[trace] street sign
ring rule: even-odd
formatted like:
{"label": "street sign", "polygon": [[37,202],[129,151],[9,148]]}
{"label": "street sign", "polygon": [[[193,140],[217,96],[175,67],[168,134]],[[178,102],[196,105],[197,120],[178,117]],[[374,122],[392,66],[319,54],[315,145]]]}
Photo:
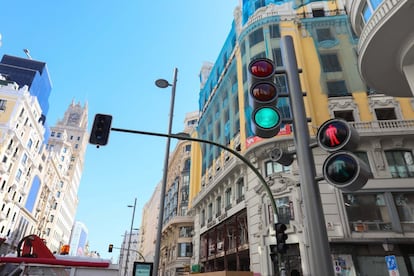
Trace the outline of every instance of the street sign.
{"label": "street sign", "polygon": [[398,270],[396,258],[394,255],[387,255],[389,256],[385,256],[385,260],[387,265],[388,271],[390,276],[398,276],[400,275]]}
{"label": "street sign", "polygon": [[153,263],[147,262],[134,262],[133,275],[134,276],[151,276],[153,273]]}

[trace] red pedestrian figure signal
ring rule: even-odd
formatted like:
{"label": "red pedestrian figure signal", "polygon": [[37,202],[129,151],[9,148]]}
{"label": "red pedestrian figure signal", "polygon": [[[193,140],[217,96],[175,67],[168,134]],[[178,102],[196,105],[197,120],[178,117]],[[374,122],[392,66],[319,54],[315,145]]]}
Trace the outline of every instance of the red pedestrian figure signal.
{"label": "red pedestrian figure signal", "polygon": [[355,141],[350,140],[352,135],[358,133],[353,132],[351,128],[346,121],[339,119],[332,119],[327,121],[319,128],[317,136],[319,146],[325,150],[331,152],[343,149],[346,147],[349,148],[349,146],[355,146]]}
{"label": "red pedestrian figure signal", "polygon": [[326,135],[330,141],[330,146],[334,147],[335,146],[340,145],[341,142],[338,140],[337,135],[338,132],[336,127],[331,124],[329,124],[325,134],[327,134]]}

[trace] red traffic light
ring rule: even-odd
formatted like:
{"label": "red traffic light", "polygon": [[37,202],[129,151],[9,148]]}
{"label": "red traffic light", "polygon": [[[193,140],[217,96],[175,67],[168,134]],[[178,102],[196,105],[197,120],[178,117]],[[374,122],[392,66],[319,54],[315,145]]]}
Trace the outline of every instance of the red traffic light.
{"label": "red traffic light", "polygon": [[331,152],[336,151],[343,149],[351,149],[356,147],[358,143],[359,137],[358,133],[345,121],[341,119],[331,119],[322,124],[318,131],[317,137],[317,141],[320,147],[327,151]]}
{"label": "red traffic light", "polygon": [[249,66],[249,70],[252,75],[257,78],[266,78],[272,76],[275,72],[275,67],[273,62],[269,59],[263,58],[259,58],[261,59],[256,59],[250,62]]}
{"label": "red traffic light", "polygon": [[264,103],[274,101],[277,96],[277,89],[274,83],[266,82],[261,82],[256,84],[251,87],[251,96],[256,100],[262,103]]}

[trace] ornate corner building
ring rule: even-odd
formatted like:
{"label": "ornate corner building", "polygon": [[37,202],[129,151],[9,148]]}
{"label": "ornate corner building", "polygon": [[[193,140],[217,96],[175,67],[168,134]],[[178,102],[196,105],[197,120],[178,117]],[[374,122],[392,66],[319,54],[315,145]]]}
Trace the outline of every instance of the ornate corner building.
{"label": "ornate corner building", "polygon": [[[200,116],[195,135],[202,139],[219,143],[239,152],[253,164],[265,178],[276,202],[279,220],[287,225],[288,242],[287,263],[288,273],[295,269],[308,276],[310,269],[309,243],[306,225],[313,222],[307,220],[303,207],[300,177],[301,169],[296,162],[286,167],[272,160],[273,149],[295,150],[294,125],[284,122],[278,135],[268,139],[255,137],[250,125],[251,109],[249,101],[248,63],[257,58],[270,58],[279,68],[283,68],[282,53],[280,42],[282,36],[293,36],[302,88],[306,93],[303,98],[305,104],[310,136],[314,139],[319,126],[332,117],[345,119],[357,130],[361,138],[356,154],[368,164],[373,176],[363,188],[355,192],[345,192],[335,188],[323,180],[318,182],[322,200],[333,265],[336,271],[350,275],[381,275],[379,271],[387,271],[384,255],[395,255],[402,275],[413,275],[414,265],[413,239],[414,235],[414,114],[414,102],[412,98],[398,98],[390,96],[375,86],[376,80],[372,79],[368,85],[361,77],[358,70],[358,60],[361,40],[353,30],[346,5],[353,1],[281,1],[245,0],[235,9],[232,27],[215,64],[204,64],[201,73],[201,87],[199,101]],[[194,218],[193,253],[191,264],[192,271],[252,271],[261,275],[273,275],[274,269],[270,256],[269,245],[275,243],[273,213],[269,199],[257,177],[245,164],[228,152],[212,145],[192,142],[189,211]],[[313,148],[317,174],[321,174],[322,165],[328,154],[319,148]],[[284,119],[291,119],[290,100],[280,97],[277,104]],[[285,75],[277,75],[275,79],[280,93],[289,93]],[[381,70],[377,64],[369,70]]]}

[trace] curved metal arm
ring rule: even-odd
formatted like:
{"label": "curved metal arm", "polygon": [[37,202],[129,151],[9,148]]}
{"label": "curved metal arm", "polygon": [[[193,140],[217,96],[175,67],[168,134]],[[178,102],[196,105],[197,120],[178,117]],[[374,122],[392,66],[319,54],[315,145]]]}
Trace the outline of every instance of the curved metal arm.
{"label": "curved metal arm", "polygon": [[272,207],[274,214],[274,223],[278,223],[278,214],[276,204],[271,191],[265,180],[258,170],[242,155],[236,151],[221,144],[212,141],[196,138],[190,137],[187,133],[171,134],[167,134],[150,132],[134,130],[123,129],[117,128],[111,128],[112,131],[125,132],[130,133],[147,135],[163,137],[175,138],[175,139],[191,141],[210,144],[221,148],[233,154],[249,167],[255,174],[259,179],[263,187],[267,193],[269,197]]}

